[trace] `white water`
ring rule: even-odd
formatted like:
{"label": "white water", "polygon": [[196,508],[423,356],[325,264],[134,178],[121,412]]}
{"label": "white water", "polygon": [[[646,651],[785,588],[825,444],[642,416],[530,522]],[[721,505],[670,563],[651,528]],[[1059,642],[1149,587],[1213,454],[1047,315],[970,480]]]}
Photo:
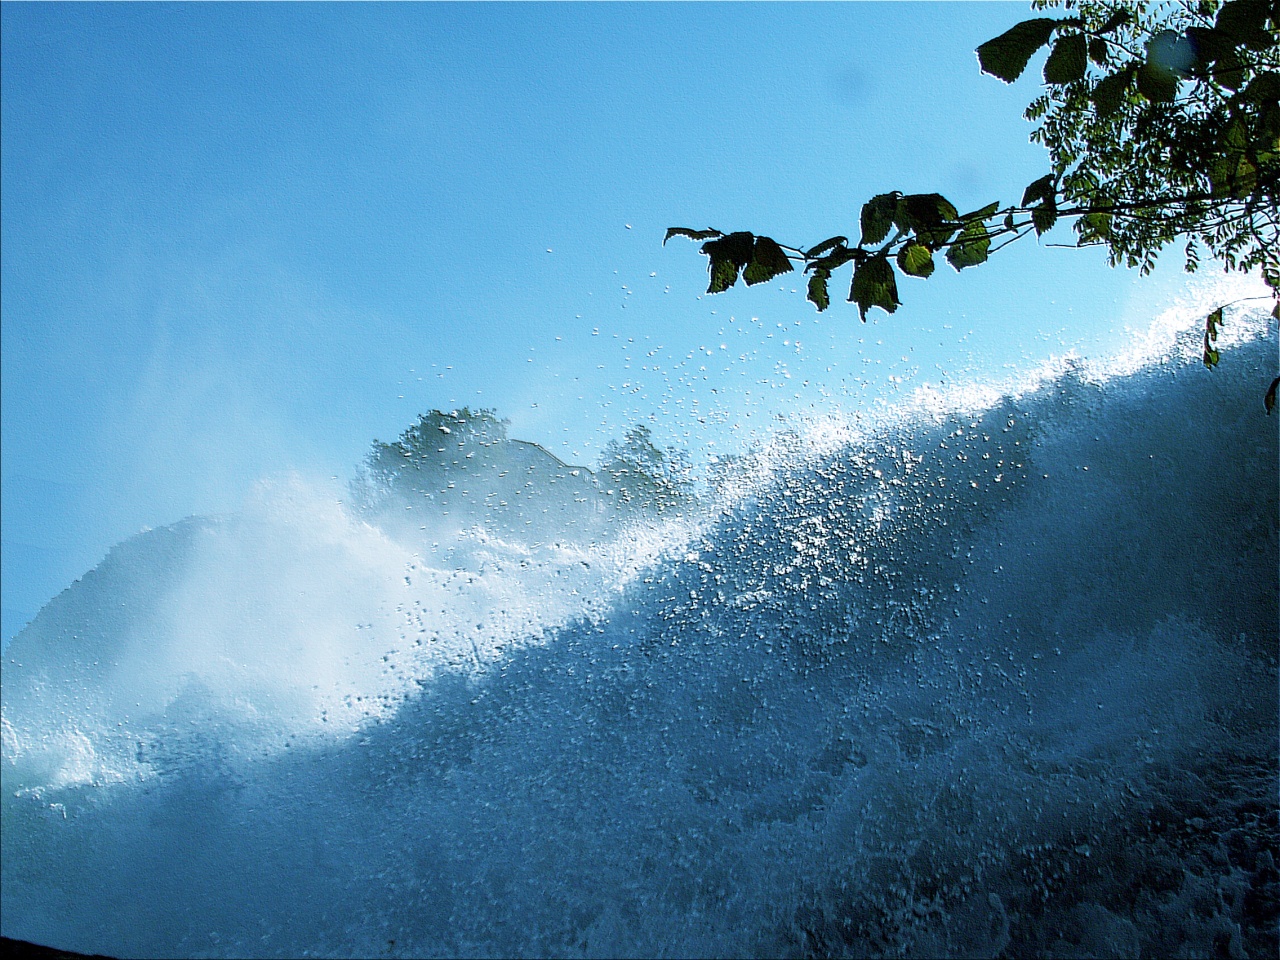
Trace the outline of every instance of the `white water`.
{"label": "white water", "polygon": [[125,543],[14,640],[4,661],[3,933],[66,948],[131,956],[726,955],[1191,955],[1275,950],[1277,694],[1277,420],[1261,414],[1260,393],[1276,369],[1275,333],[1237,322],[1220,370],[1208,373],[1168,338],[1142,360],[1098,370],[1068,365],[1004,396],[988,391],[925,396],[872,424],[825,420],[777,440],[695,517],[622,529],[607,542],[522,544],[444,528],[398,543],[292,480],[264,486],[237,518],[190,522]]}

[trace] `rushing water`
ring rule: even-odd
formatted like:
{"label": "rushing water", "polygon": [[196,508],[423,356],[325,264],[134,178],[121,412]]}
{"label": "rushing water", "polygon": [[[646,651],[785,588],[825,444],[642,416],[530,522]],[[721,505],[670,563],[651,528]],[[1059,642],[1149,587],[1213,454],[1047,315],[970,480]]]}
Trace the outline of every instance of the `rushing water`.
{"label": "rushing water", "polygon": [[51,603],[8,649],[3,669],[3,933],[65,948],[132,956],[751,955],[1031,956],[1275,955],[1277,946],[1277,420],[1261,414],[1260,391],[1275,373],[1276,339],[1264,334],[1235,346],[1212,374],[1178,352],[1106,378],[1070,365],[1011,396],[923,401],[873,426],[827,420],[779,437],[683,517],[634,523],[596,540],[527,542],[444,526],[394,537],[290,481],[264,487],[237,517],[189,521],[132,539]]}

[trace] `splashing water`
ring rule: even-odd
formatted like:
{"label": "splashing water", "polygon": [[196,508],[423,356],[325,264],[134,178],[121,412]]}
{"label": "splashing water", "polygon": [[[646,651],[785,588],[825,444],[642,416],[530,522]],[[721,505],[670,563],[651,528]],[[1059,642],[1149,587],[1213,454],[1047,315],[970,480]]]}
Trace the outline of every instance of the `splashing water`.
{"label": "splashing water", "polygon": [[189,521],[130,540],[48,606],[10,647],[3,671],[3,932],[79,950],[142,956],[457,955],[1166,955],[1276,951],[1277,431],[1256,396],[1274,370],[1276,339],[1262,328],[1238,340],[1215,373],[1194,369],[1178,350],[1108,373],[1072,364],[1002,396],[928,397],[867,427],[829,420],[786,435],[721,483],[694,517],[630,527],[597,542],[516,542],[473,529],[432,529],[412,544],[352,518],[295,480],[263,487],[237,518]]}

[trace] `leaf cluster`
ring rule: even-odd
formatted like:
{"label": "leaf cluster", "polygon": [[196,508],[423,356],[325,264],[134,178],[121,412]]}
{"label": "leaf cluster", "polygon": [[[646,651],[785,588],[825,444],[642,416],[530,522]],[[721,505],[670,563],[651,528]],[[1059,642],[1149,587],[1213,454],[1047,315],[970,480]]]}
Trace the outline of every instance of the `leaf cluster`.
{"label": "leaf cluster", "polygon": [[725,234],[713,229],[668,228],[664,243],[675,235],[704,241],[700,251],[708,257],[710,280],[707,293],[721,293],[734,285],[740,275],[750,286],[794,270],[793,261],[803,264],[803,271],[809,275],[807,297],[822,312],[830,306],[829,282],[834,272],[848,264],[854,264],[848,300],[857,304],[862,320],[873,306],[892,314],[899,305],[896,270],[910,277],[927,278],[935,271],[934,254],[940,252],[956,271],[985,262],[996,238],[1015,237],[1030,229],[1046,231],[1057,217],[1050,177],[1029,187],[1021,206],[1000,211],[998,202],[961,215],[951,201],[939,193],[905,195],[896,191],[879,195],[864,204],[860,217],[861,239],[854,245],[846,236],[835,236],[807,249],[783,246],[770,237],[741,232]]}
{"label": "leaf cluster", "polygon": [[[1023,236],[1045,234],[1064,218],[1071,221],[1077,246],[1106,246],[1110,262],[1150,272],[1160,251],[1174,240],[1185,240],[1186,270],[1196,270],[1203,250],[1236,271],[1259,269],[1280,303],[1280,9],[1270,0],[1170,0],[1035,0],[1037,9],[1063,7],[1068,16],[1027,19],[976,49],[982,70],[1010,84],[1022,75],[1037,52],[1049,47],[1042,71],[1045,88],[1027,107],[1026,118],[1036,124],[1031,138],[1048,150],[1051,171],[1025,187],[1020,203],[1003,207],[997,201],[963,215],[941,194],[880,193],[861,207],[859,243],[838,235],[805,250],[748,232],[670,228],[666,234],[700,240],[709,262],[709,294],[727,291],[741,275],[748,285],[764,282],[801,265],[809,276],[807,297],[821,312],[830,306],[828,283],[837,269],[854,265],[849,295],[864,322],[872,306],[892,314],[900,304],[896,275],[929,278],[939,251],[957,271],[983,263],[993,251]],[[1206,326],[1205,363],[1216,366],[1217,350]]]}
{"label": "leaf cluster", "polygon": [[1032,21],[1053,26],[1033,50],[1030,41],[1018,48],[1008,32],[977,50],[984,70],[1011,82],[1021,72],[1014,60],[1054,41],[1044,67],[1045,89],[1027,108],[1026,118],[1038,124],[1031,138],[1047,148],[1060,206],[1073,211],[1078,245],[1107,245],[1111,262],[1150,271],[1160,250],[1175,240],[1186,239],[1186,269],[1196,270],[1202,248],[1234,270],[1276,267],[1280,229],[1277,185],[1280,180],[1280,33],[1275,6],[1263,0],[1231,0],[1227,2],[1119,3],[1114,0],[1050,0],[1037,6],[1064,6],[1076,16]]}

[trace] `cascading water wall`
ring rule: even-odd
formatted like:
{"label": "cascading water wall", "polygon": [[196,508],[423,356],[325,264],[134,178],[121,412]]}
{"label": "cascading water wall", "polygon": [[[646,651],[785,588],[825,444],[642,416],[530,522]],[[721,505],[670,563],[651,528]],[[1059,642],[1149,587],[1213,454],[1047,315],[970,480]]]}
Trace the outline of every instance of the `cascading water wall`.
{"label": "cascading water wall", "polygon": [[3,933],[83,951],[135,956],[774,956],[1275,955],[1277,943],[1278,428],[1261,410],[1257,388],[1275,374],[1276,339],[1265,331],[1232,347],[1212,374],[1177,352],[1114,376],[1071,365],[1007,396],[923,400],[873,424],[824,421],[782,437],[726,475],[688,516],[636,521],[589,542],[521,542],[470,529],[431,529],[409,544],[306,494],[305,484],[265,489],[238,518],[189,522],[130,541],[52,603],[10,647],[4,664]]}

